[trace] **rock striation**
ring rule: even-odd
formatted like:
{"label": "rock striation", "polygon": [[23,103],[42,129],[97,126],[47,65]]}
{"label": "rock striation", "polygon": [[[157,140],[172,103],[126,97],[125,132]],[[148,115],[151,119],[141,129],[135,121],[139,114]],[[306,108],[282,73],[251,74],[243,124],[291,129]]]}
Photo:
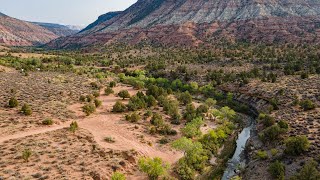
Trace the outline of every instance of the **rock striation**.
{"label": "rock striation", "polygon": [[319,42],[320,30],[320,2],[316,0],[215,0],[139,0],[125,11],[109,13],[99,17],[97,21],[90,25],[78,34],[67,38],[61,38],[49,44],[48,47],[59,48],[86,47],[92,45],[104,45],[117,42],[122,42],[132,44],[143,42],[158,43],[162,44],[196,46],[210,42],[214,42],[218,39],[225,39],[233,41],[264,42],[266,43],[283,42],[290,42],[294,43],[307,42],[315,43]]}
{"label": "rock striation", "polygon": [[29,46],[42,44],[47,43],[54,39],[58,37],[57,35],[50,31],[40,26],[24,21],[16,19],[0,13],[0,44],[11,46]]}

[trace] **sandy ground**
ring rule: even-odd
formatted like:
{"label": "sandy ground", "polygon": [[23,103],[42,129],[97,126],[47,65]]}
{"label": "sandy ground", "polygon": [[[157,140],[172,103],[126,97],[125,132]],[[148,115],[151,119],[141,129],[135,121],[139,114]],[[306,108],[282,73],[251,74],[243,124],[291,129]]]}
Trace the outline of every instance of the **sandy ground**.
{"label": "sandy ground", "polygon": [[[87,130],[93,135],[94,139],[101,147],[117,150],[126,151],[134,149],[135,150],[142,155],[153,157],[160,157],[171,164],[175,163],[179,159],[184,155],[180,152],[173,151],[169,146],[161,146],[156,143],[157,138],[143,132],[143,127],[136,128],[137,125],[127,122],[123,120],[123,114],[115,114],[111,112],[112,107],[119,98],[114,95],[106,96],[102,95],[99,99],[103,102],[103,106],[98,109],[97,112],[90,116],[86,117],[81,110],[82,104],[74,104],[67,108],[74,112],[77,118],[73,119],[78,121],[79,127]],[[0,137],[0,143],[2,143],[9,140],[21,138],[28,136],[50,132],[64,128],[69,126],[71,120],[59,125],[54,125],[49,127],[37,128],[11,135]],[[131,95],[135,94],[137,91],[130,87],[122,85],[114,88],[115,94],[121,90],[128,90]],[[103,140],[107,137],[113,137],[116,143],[109,143]],[[122,102],[126,103],[126,99]],[[140,138],[143,137],[143,140]]]}

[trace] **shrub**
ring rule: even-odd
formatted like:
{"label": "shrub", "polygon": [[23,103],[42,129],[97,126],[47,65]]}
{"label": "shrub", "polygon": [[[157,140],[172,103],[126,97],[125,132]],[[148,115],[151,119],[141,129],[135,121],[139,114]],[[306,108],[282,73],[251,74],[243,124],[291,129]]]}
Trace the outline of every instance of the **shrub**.
{"label": "shrub", "polygon": [[111,177],[111,180],[126,180],[126,179],[125,175],[119,172],[115,172]]}
{"label": "shrub", "polygon": [[214,107],[212,106],[216,105],[217,101],[211,98],[208,98],[205,102],[206,105],[210,107]]}
{"label": "shrub", "polygon": [[300,102],[300,106],[306,111],[315,109],[316,107],[316,105],[310,100],[308,99]]}
{"label": "shrub", "polygon": [[85,116],[88,116],[95,112],[96,110],[96,106],[93,104],[90,103],[85,105],[82,107],[83,112],[87,115]]}
{"label": "shrub", "polygon": [[295,137],[289,137],[285,142],[286,147],[285,152],[290,155],[296,156],[301,154],[309,149],[310,144],[306,136],[297,136]]}
{"label": "shrub", "polygon": [[268,155],[266,151],[258,150],[256,154],[256,156],[258,159],[262,159],[263,160],[268,159]]}
{"label": "shrub", "polygon": [[285,168],[284,164],[278,161],[275,162],[270,164],[268,171],[269,171],[273,178],[274,178],[278,180],[284,180],[285,174]]}
{"label": "shrub", "polygon": [[171,115],[171,123],[176,125],[180,125],[180,121],[182,117],[180,114],[181,113],[176,112],[178,113],[173,113],[175,114]]}
{"label": "shrub", "polygon": [[150,180],[155,180],[159,177],[166,174],[168,169],[169,169],[169,165],[166,163],[160,158],[157,157],[152,159],[150,158],[140,158],[138,162],[139,169],[143,172],[147,174]]}
{"label": "shrub", "polygon": [[266,114],[259,114],[258,120],[266,127],[269,127],[275,124],[275,122],[274,118]]}
{"label": "shrub", "polygon": [[112,111],[116,113],[119,113],[127,111],[126,110],[126,105],[119,101],[117,101],[115,105],[113,107]]}
{"label": "shrub", "polygon": [[145,98],[145,102],[146,102],[148,107],[153,107],[157,105],[157,102],[155,98],[151,95],[150,96],[146,96]]}
{"label": "shrub", "polygon": [[157,126],[158,127],[163,125],[164,123],[164,121],[162,117],[159,113],[154,113],[151,119],[150,123],[153,125]]}
{"label": "shrub", "polygon": [[141,116],[137,113],[135,112],[130,115],[127,115],[126,118],[126,120],[132,122],[133,123],[137,122],[141,120]]}
{"label": "shrub", "polygon": [[203,104],[199,106],[196,111],[197,113],[197,115],[202,116],[203,114],[208,112],[209,108],[207,105]]}
{"label": "shrub", "polygon": [[260,133],[259,136],[261,140],[265,142],[270,141],[274,141],[280,138],[280,135],[285,132],[287,131],[285,130],[280,128],[278,124],[276,124],[272,126],[267,128]]}
{"label": "shrub", "polygon": [[69,131],[72,131],[70,132],[75,133],[78,129],[79,127],[77,122],[75,121],[74,121],[70,124]]}
{"label": "shrub", "polygon": [[129,98],[130,98],[130,95],[128,91],[127,90],[123,90],[119,92],[118,95],[120,97],[124,100],[124,99]]}
{"label": "shrub", "polygon": [[100,92],[98,91],[94,91],[92,95],[96,98],[100,96]]}
{"label": "shrub", "polygon": [[179,109],[179,103],[177,101],[173,100],[167,100],[169,101],[165,101],[163,105],[163,109],[166,113],[166,114],[170,115],[174,115],[174,114],[178,113]]}
{"label": "shrub", "polygon": [[14,97],[10,98],[10,99],[8,104],[10,108],[14,108],[18,106],[19,104],[18,100]]}
{"label": "shrub", "polygon": [[86,97],[86,101],[89,102],[93,102],[95,98],[94,96],[90,94],[91,95],[87,95]]}
{"label": "shrub", "polygon": [[193,180],[195,176],[196,172],[191,166],[189,166],[184,158],[180,159],[177,166],[175,170],[181,179],[186,180]]}
{"label": "shrub", "polygon": [[302,73],[301,74],[301,79],[305,79],[309,78],[309,73],[308,72],[304,72]]}
{"label": "shrub", "polygon": [[81,95],[79,99],[81,102],[85,102],[86,100],[86,96],[82,95]]}
{"label": "shrub", "polygon": [[147,110],[145,114],[144,115],[146,118],[151,117],[153,114],[151,110]]}
{"label": "shrub", "polygon": [[317,168],[318,163],[312,160],[311,161],[304,165],[302,169],[293,177],[290,179],[295,180],[316,180],[320,179],[320,174]]}
{"label": "shrub", "polygon": [[149,133],[152,135],[156,134],[157,130],[155,126],[151,126],[149,129]]}
{"label": "shrub", "polygon": [[95,99],[94,102],[96,108],[98,108],[102,106],[102,101],[98,99]]}
{"label": "shrub", "polygon": [[106,137],[104,140],[109,143],[115,143],[115,139],[112,137]]}
{"label": "shrub", "polygon": [[86,96],[82,95],[81,95],[79,99],[81,102],[86,102]]}
{"label": "shrub", "polygon": [[159,96],[166,96],[167,94],[166,90],[161,87],[155,86],[156,85],[151,85],[147,90],[146,94],[149,95],[151,95],[158,99]]}
{"label": "shrub", "polygon": [[186,105],[192,102],[192,98],[191,94],[187,91],[188,92],[181,93],[178,98],[178,99],[182,104]]}
{"label": "shrub", "polygon": [[271,149],[271,154],[272,156],[276,156],[278,154],[278,150],[276,149]]}
{"label": "shrub", "polygon": [[278,123],[279,127],[282,129],[288,129],[289,127],[288,123],[286,121],[282,120],[281,119]]}
{"label": "shrub", "polygon": [[22,114],[23,114],[27,116],[31,115],[32,114],[32,110],[30,106],[28,104],[24,104],[21,109]]}
{"label": "shrub", "polygon": [[115,81],[111,81],[109,84],[110,89],[111,88],[116,87],[116,82]]}
{"label": "shrub", "polygon": [[129,108],[127,109],[131,111],[135,111],[137,110],[146,108],[147,105],[143,98],[140,98],[140,97],[136,95],[131,97],[127,106]]}
{"label": "shrub", "polygon": [[92,88],[97,90],[101,88],[97,82],[91,82],[90,85]]}
{"label": "shrub", "polygon": [[52,119],[48,118],[42,121],[43,126],[44,125],[53,125],[53,123],[54,123]]}
{"label": "shrub", "polygon": [[161,144],[165,144],[169,143],[169,140],[166,138],[164,137],[160,139],[159,142]]}
{"label": "shrub", "polygon": [[195,106],[192,104],[188,104],[186,107],[186,109],[184,113],[183,117],[189,122],[192,120],[197,117]]}
{"label": "shrub", "polygon": [[108,86],[105,90],[105,95],[107,95],[107,96],[114,93],[113,89],[109,87]]}
{"label": "shrub", "polygon": [[32,153],[33,152],[29,149],[25,149],[22,153],[22,158],[26,161],[24,162],[29,162],[29,158],[31,157]]}

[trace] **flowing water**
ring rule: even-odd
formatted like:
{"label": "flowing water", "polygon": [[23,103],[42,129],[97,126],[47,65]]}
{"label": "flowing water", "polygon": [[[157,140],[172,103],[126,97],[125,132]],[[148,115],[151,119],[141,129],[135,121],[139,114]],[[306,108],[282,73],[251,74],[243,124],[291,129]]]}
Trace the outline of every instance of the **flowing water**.
{"label": "flowing water", "polygon": [[243,129],[241,133],[240,133],[236,142],[237,147],[233,156],[228,162],[228,164],[227,169],[226,169],[222,178],[222,180],[228,180],[234,176],[236,175],[236,171],[241,167],[245,165],[245,161],[242,157],[241,159],[241,155],[245,148],[247,142],[251,135],[251,130],[253,129],[254,125],[254,123],[251,123],[251,125]]}

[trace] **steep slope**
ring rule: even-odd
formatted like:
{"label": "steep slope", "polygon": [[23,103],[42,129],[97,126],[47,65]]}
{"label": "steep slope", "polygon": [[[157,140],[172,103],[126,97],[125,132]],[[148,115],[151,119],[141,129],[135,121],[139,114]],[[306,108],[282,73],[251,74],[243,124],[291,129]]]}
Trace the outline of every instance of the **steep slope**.
{"label": "steep slope", "polygon": [[0,44],[2,44],[12,46],[28,46],[42,44],[47,43],[52,40],[58,37],[57,35],[50,31],[44,28],[34,24],[16,19],[8,16],[1,13],[0,16]]}
{"label": "steep slope", "polygon": [[40,26],[52,32],[58,36],[67,36],[75,34],[79,32],[78,30],[72,29],[67,26],[58,24],[46,23],[36,22],[32,22],[32,23]]}
{"label": "steep slope", "polygon": [[[102,15],[98,17],[98,19],[96,21],[89,25],[85,28],[82,30],[80,31],[83,32],[87,32],[87,33],[91,31],[94,31],[96,29],[102,29],[104,28],[103,24],[109,20],[113,18],[122,13],[122,11],[118,11],[116,12],[110,12]],[[103,26],[100,26],[101,25]]]}
{"label": "steep slope", "polygon": [[124,11],[118,14],[110,19],[102,20],[87,27],[78,35],[68,38],[63,38],[49,44],[52,47],[82,47],[96,44],[100,45],[117,42],[122,42],[134,44],[145,41],[153,43],[188,45],[197,45],[220,38],[225,38],[234,41],[241,40],[257,42],[283,42],[287,41],[297,43],[302,41],[307,42],[318,42],[320,34],[320,2],[316,0],[210,0],[140,0]]}

